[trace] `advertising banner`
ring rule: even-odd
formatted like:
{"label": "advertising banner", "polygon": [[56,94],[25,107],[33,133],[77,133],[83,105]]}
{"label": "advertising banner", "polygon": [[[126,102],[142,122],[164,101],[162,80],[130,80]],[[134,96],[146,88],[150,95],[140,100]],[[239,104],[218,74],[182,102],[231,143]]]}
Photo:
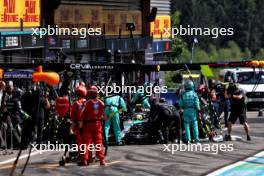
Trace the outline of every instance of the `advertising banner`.
{"label": "advertising banner", "polygon": [[135,23],[136,30],[132,33],[140,35],[141,33],[142,35],[142,15],[141,11],[132,11],[130,12],[129,13],[129,18],[130,18],[128,22],[132,22]]}
{"label": "advertising banner", "polygon": [[58,9],[55,12],[55,24],[57,24],[60,26],[69,26],[73,25],[78,26],[85,26],[89,24],[92,25],[89,27],[97,28],[95,27],[100,27],[102,22],[102,7],[96,6],[88,6],[82,5],[78,6],[66,5],[60,5]]}
{"label": "advertising banner", "polygon": [[116,12],[112,11],[104,11],[104,19],[105,25],[106,35],[118,35],[119,33],[119,24],[120,24],[119,20],[119,16],[120,14]]}
{"label": "advertising banner", "polygon": [[20,20],[23,19],[23,26],[26,27],[36,27],[40,26],[40,0],[0,0],[0,26],[1,28],[10,27],[20,27]]}
{"label": "advertising banner", "polygon": [[120,28],[122,31],[122,35],[129,35],[129,31],[127,31],[126,27],[126,23],[134,23],[136,28],[133,34],[141,34],[142,28],[142,15],[141,11],[131,11],[109,10],[105,10],[100,6],[81,5],[75,6],[69,5],[63,4],[65,5],[60,5],[60,7],[56,10],[55,15],[55,24],[57,24],[61,27],[70,26],[74,25],[76,27],[83,27],[89,25],[93,28],[103,28],[104,23],[105,25],[106,35],[118,35]]}
{"label": "advertising banner", "polygon": [[163,40],[164,39],[167,39],[171,37],[171,31],[170,33],[171,27],[171,17],[169,16],[157,16],[155,21],[151,23],[151,36],[153,33],[153,38],[156,39],[160,39],[162,35]]}
{"label": "advertising banner", "polygon": [[106,23],[106,35],[118,35],[119,33],[120,28],[121,30],[122,35],[129,35],[130,33],[126,28],[126,23],[134,23],[135,25],[135,31],[133,31],[133,34],[138,35],[142,34],[142,15],[140,11],[104,11],[104,19],[103,21],[105,25]]}

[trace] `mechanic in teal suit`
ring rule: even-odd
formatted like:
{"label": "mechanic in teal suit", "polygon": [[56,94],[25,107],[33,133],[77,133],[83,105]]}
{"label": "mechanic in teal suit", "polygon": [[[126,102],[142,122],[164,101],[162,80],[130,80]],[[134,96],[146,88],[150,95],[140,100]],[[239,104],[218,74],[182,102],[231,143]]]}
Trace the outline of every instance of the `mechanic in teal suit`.
{"label": "mechanic in teal suit", "polygon": [[198,96],[195,92],[194,89],[194,85],[193,81],[189,80],[187,80],[184,85],[184,87],[185,91],[181,94],[179,104],[180,108],[183,109],[183,116],[185,132],[186,140],[187,143],[190,143],[191,139],[190,130],[190,125],[192,130],[195,143],[198,143],[199,141],[198,123],[197,118],[197,114],[200,110],[200,105]]}
{"label": "mechanic in teal suit", "polygon": [[[145,92],[140,92],[138,91],[133,97],[131,101],[132,105],[136,106],[137,104],[141,104],[144,109],[150,109],[151,107],[149,100],[149,96],[147,96]],[[151,83],[147,82],[143,84],[144,89],[146,89],[148,87],[152,87],[153,85]],[[134,111],[133,109],[132,111]]]}
{"label": "mechanic in teal suit", "polygon": [[126,104],[123,98],[118,95],[111,95],[107,97],[106,96],[104,100],[105,106],[105,115],[106,119],[105,126],[105,132],[106,140],[108,143],[108,141],[109,132],[110,128],[112,122],[115,138],[117,145],[121,145],[122,144],[121,137],[120,118],[120,113],[128,111],[127,110]]}
{"label": "mechanic in teal suit", "polygon": [[147,96],[143,93],[136,93],[133,97],[131,102],[132,102],[133,105],[141,104],[144,109],[150,109],[151,107],[149,101],[149,97]]}

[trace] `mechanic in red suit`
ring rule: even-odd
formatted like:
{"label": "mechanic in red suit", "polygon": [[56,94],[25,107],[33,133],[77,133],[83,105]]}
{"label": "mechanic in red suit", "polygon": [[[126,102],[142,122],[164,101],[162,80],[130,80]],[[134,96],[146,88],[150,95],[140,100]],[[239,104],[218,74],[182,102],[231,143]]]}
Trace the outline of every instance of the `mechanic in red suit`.
{"label": "mechanic in red suit", "polygon": [[70,115],[72,124],[71,128],[75,135],[77,145],[79,146],[82,144],[81,137],[79,130],[79,128],[81,128],[82,119],[81,115],[83,110],[84,110],[85,103],[86,101],[85,97],[87,96],[87,90],[85,86],[81,85],[76,88],[76,90],[77,100],[73,102],[72,106],[71,107],[71,113]]}
{"label": "mechanic in red suit", "polygon": [[104,114],[104,104],[98,97],[98,90],[96,86],[91,86],[88,90],[88,95],[90,99],[86,102],[84,110],[82,114],[83,124],[83,130],[82,143],[87,145],[86,146],[86,150],[84,154],[83,153],[81,158],[82,162],[81,165],[85,166],[89,165],[88,164],[87,160],[92,156],[88,156],[92,153],[88,151],[90,151],[92,145],[96,152],[96,156],[100,159],[100,165],[105,165],[104,154],[104,150],[102,138],[102,121]]}

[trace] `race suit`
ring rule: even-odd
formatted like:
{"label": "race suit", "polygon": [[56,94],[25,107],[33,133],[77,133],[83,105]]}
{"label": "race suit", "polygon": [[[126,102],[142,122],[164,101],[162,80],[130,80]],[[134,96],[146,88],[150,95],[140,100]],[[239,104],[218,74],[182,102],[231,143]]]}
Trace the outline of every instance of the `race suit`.
{"label": "race suit", "polygon": [[71,116],[72,127],[71,125],[72,130],[74,133],[76,140],[77,145],[80,146],[82,142],[81,140],[81,136],[79,130],[79,122],[82,121],[82,117],[81,116],[84,109],[85,104],[86,100],[87,99],[81,98],[77,100],[73,102],[73,103],[71,107],[71,113],[70,118]]}
{"label": "race suit", "polygon": [[240,124],[245,124],[247,121],[246,109],[245,94],[243,91],[244,90],[238,90],[233,94],[236,95],[242,95],[242,98],[240,99],[234,98],[232,95],[231,100],[231,112],[228,121],[232,123],[233,124],[235,124],[236,121],[239,117]]}
{"label": "race suit", "polygon": [[104,114],[104,103],[100,100],[93,100],[91,99],[86,102],[84,110],[82,114],[83,126],[82,144],[86,144],[86,150],[83,155],[82,153],[81,155],[81,159],[84,163],[87,159],[93,157],[88,155],[92,154],[91,153],[91,147],[89,146],[93,145],[96,151],[96,155],[100,160],[104,160],[104,149],[102,141],[102,121]]}
{"label": "race suit", "polygon": [[[7,124],[9,128],[13,131],[14,139],[14,145],[20,145],[20,143],[21,137],[23,132],[24,134],[22,138],[28,138],[31,136],[27,136],[25,132],[25,128],[23,128],[23,126],[25,127],[26,125],[26,121],[30,120],[29,119],[29,115],[23,111],[21,104],[20,97],[16,96],[16,92],[12,92],[10,95],[6,93],[4,94],[3,105],[3,115],[4,119],[3,119]],[[22,127],[22,131],[20,128],[20,127]]]}
{"label": "race suit", "polygon": [[217,97],[216,92],[216,90],[214,89],[210,90],[209,89],[210,101],[211,99],[210,110],[210,116],[212,123],[214,127],[214,128],[219,129],[220,127],[219,122],[219,118],[218,120],[220,113],[219,115],[220,107]]}
{"label": "race suit", "polygon": [[118,144],[121,143],[121,137],[120,118],[120,111],[127,111],[127,108],[125,102],[123,98],[117,95],[116,96],[112,96],[108,97],[105,98],[105,117],[108,117],[108,119],[105,124],[105,131],[106,141],[108,141],[108,137],[111,124],[112,122],[115,138],[115,139]]}
{"label": "race suit", "polygon": [[[173,137],[178,137],[178,140],[181,140],[181,119],[179,114],[177,110],[174,106],[169,104],[166,102],[162,103],[158,103],[157,105],[152,107],[151,114],[152,112],[154,116],[157,115],[158,115],[158,117],[155,121],[155,127],[158,131],[161,140],[162,140],[166,143],[168,143],[170,135],[169,127],[171,124],[176,125],[173,127],[176,127],[176,131],[174,131],[178,134],[173,134],[172,133]],[[155,108],[156,110],[156,111],[152,109]]]}
{"label": "race suit", "polygon": [[199,99],[197,95],[193,90],[189,90],[182,93],[180,98],[179,105],[184,111],[183,112],[183,118],[185,131],[185,135],[187,143],[188,143],[191,141],[190,130],[190,125],[192,130],[195,143],[196,141],[196,144],[199,140],[198,126],[197,115],[197,111],[200,111],[200,106]]}

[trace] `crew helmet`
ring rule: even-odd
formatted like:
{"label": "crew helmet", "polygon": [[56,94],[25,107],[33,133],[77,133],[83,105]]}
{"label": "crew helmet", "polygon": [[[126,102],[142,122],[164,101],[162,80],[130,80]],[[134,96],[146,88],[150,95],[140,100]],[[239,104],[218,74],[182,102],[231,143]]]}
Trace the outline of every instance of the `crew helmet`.
{"label": "crew helmet", "polygon": [[194,90],[194,84],[192,80],[187,80],[186,82],[185,80],[184,86],[185,90]]}
{"label": "crew helmet", "polygon": [[77,96],[79,96],[86,97],[87,93],[87,90],[85,86],[81,85],[80,85],[76,88],[76,92]]}
{"label": "crew helmet", "polygon": [[98,88],[95,86],[91,86],[88,90],[87,94],[88,98],[96,98],[99,94]]}

